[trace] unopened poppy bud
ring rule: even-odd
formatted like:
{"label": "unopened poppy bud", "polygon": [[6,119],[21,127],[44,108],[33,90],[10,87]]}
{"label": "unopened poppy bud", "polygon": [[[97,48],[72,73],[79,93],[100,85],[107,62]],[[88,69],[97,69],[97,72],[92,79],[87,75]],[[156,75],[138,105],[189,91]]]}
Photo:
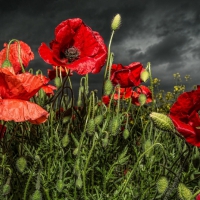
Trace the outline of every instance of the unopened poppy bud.
{"label": "unopened poppy bud", "polygon": [[178,193],[180,198],[183,199],[188,200],[186,199],[191,199],[192,198],[192,194],[191,190],[186,187],[183,183],[179,183],[178,188]]}
{"label": "unopened poppy bud", "polygon": [[3,63],[1,67],[3,68],[8,67],[12,67],[12,64],[11,63],[7,58]]}
{"label": "unopened poppy bud", "polygon": [[129,137],[130,133],[128,129],[124,129],[123,133],[123,137],[125,140]]}
{"label": "unopened poppy bud", "polygon": [[107,79],[105,82],[104,87],[104,95],[110,95],[111,94],[113,89],[113,85],[111,81],[112,80]]}
{"label": "unopened poppy bud", "polygon": [[56,184],[56,188],[58,192],[62,192],[64,187],[64,184],[63,180],[59,179]]}
{"label": "unopened poppy bud", "polygon": [[77,102],[77,107],[82,107],[83,103],[82,105],[82,100],[80,98]]}
{"label": "unopened poppy bud", "polygon": [[118,133],[120,124],[120,121],[118,117],[114,117],[111,122],[110,127],[110,133],[114,135],[116,135]]}
{"label": "unopened poppy bud", "polygon": [[142,71],[140,75],[140,79],[145,82],[148,80],[149,76],[149,72],[147,70],[143,70],[145,71]]}
{"label": "unopened poppy bud", "polygon": [[163,194],[166,190],[168,187],[168,181],[166,177],[160,177],[159,180],[158,179],[156,186],[157,184],[157,189],[158,193]]}
{"label": "unopened poppy bud", "polygon": [[96,125],[100,125],[103,121],[103,115],[99,115],[97,116],[96,116],[94,120]]}
{"label": "unopened poppy bud", "polygon": [[69,136],[67,132],[62,139],[61,142],[63,147],[66,147],[69,143],[70,139],[69,141]]}
{"label": "unopened poppy bud", "polygon": [[112,21],[111,25],[111,29],[115,31],[116,30],[120,28],[121,22],[121,16],[122,15],[119,14],[115,15],[115,16]]}
{"label": "unopened poppy bud", "polygon": [[61,87],[62,83],[60,77],[55,77],[54,82],[56,87],[59,88]]}
{"label": "unopened poppy bud", "polygon": [[36,190],[33,194],[32,196],[32,200],[42,200],[42,194],[40,190]]}
{"label": "unopened poppy bud", "polygon": [[147,151],[148,150],[152,145],[151,139],[150,141],[149,139],[145,141],[144,146],[144,150],[148,152],[146,152],[145,156],[146,155],[148,158],[149,156],[151,151],[149,151],[151,150]]}
{"label": "unopened poppy bud", "polygon": [[79,148],[78,147],[74,149],[73,154],[74,155],[76,156],[78,154],[78,150]]}
{"label": "unopened poppy bud", "polygon": [[62,122],[63,120],[63,124],[67,123],[71,118],[71,116],[67,116],[63,117]]}
{"label": "unopened poppy bud", "polygon": [[16,164],[17,170],[22,173],[23,173],[27,165],[27,162],[25,158],[23,157],[21,157],[17,159]]}
{"label": "unopened poppy bud", "polygon": [[147,98],[145,94],[140,94],[138,98],[138,99],[140,106],[143,106],[146,102],[146,100]]}
{"label": "unopened poppy bud", "polygon": [[11,188],[10,184],[6,183],[3,187],[2,195],[3,194],[4,195],[8,195],[10,193],[11,189]]}
{"label": "unopened poppy bud", "polygon": [[151,118],[155,126],[159,129],[165,131],[174,131],[174,127],[173,123],[169,117],[165,115],[160,113],[152,112],[150,115]]}
{"label": "unopened poppy bud", "polygon": [[90,119],[87,124],[87,131],[89,135],[93,135],[95,130],[95,123],[94,119]]}
{"label": "unopened poppy bud", "polygon": [[79,189],[83,188],[82,187],[82,183],[83,185],[82,180],[80,174],[76,180],[76,187]]}

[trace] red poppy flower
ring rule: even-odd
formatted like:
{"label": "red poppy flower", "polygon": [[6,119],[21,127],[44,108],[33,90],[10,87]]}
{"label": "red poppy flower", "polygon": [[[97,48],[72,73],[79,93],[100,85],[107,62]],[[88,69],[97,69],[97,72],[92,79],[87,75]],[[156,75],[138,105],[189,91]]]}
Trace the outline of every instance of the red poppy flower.
{"label": "red poppy flower", "polygon": [[[20,61],[21,58],[22,63],[24,67],[27,67],[30,61],[34,59],[34,55],[29,46],[25,43],[21,41],[19,41],[20,46],[20,59],[19,57],[19,47],[18,42],[15,42],[10,45],[9,54],[8,58],[12,65],[16,74],[21,72],[22,71]],[[4,47],[5,47],[0,53],[0,67],[6,59],[6,57],[8,45],[5,42]]]}
{"label": "red poppy flower", "polygon": [[57,89],[58,88],[54,86],[47,83],[51,80],[45,76],[41,75],[37,75],[39,76],[40,76],[40,77],[43,82],[43,86],[41,88],[46,94],[47,96],[54,95],[54,91],[52,91]]}
{"label": "red poppy flower", "polygon": [[[68,69],[62,67],[58,67],[57,70],[57,76],[60,77],[60,73],[62,77],[66,77],[68,74]],[[48,69],[48,76],[50,80],[53,80],[56,76],[56,65],[55,67],[54,65],[52,70]],[[69,75],[70,76],[74,75],[73,74],[70,70]]]}
{"label": "red poppy flower", "polygon": [[122,64],[113,64],[111,70],[111,80],[114,85],[120,84],[121,89],[122,88],[126,88],[129,87],[138,86],[140,85],[142,81],[140,77],[141,72],[144,70],[144,69],[141,63],[137,62],[134,62],[127,66],[123,66]]}
{"label": "red poppy flower", "polygon": [[102,38],[98,32],[92,31],[92,29],[86,25],[84,23],[81,19],[77,18],[66,20],[58,25],[55,29],[55,38],[50,44],[50,48],[44,43],[41,44],[38,51],[43,60],[49,64],[56,66],[62,66],[77,72],[78,74],[83,75],[90,73],[98,73],[101,69],[105,63],[107,55],[107,49]]}
{"label": "red poppy flower", "polygon": [[[116,89],[116,93],[114,95],[114,99],[117,100],[119,96],[121,100],[122,99],[126,99],[131,97],[132,93],[132,88],[131,87],[127,88],[123,88],[119,87],[121,88],[117,87]],[[120,95],[118,95],[118,91],[120,88]]]}
{"label": "red poppy flower", "polygon": [[6,68],[0,68],[0,120],[9,121],[14,120],[12,121],[19,122],[28,121],[34,124],[39,124],[45,122],[48,116],[48,112],[36,104],[29,102],[29,99],[35,95],[44,84],[42,80],[39,76],[35,76],[27,72],[22,74],[15,75],[11,66]]}
{"label": "red poppy flower", "polygon": [[0,140],[4,137],[6,130],[6,126],[0,124]]}
{"label": "red poppy flower", "polygon": [[110,97],[106,95],[102,97],[102,102],[107,106],[108,105],[110,101]]}
{"label": "red poppy flower", "polygon": [[200,195],[199,193],[196,197],[196,200],[200,200]]}
{"label": "red poppy flower", "polygon": [[184,136],[185,140],[189,143],[195,146],[200,147],[200,120],[199,113],[198,113],[200,109],[200,87],[199,87],[195,90],[189,92],[185,92],[179,96],[177,100],[173,105],[170,110],[170,114],[169,115],[179,133]]}
{"label": "red poppy flower", "polygon": [[145,102],[146,104],[152,102],[152,94],[149,88],[143,85],[139,86],[137,89],[136,87],[136,91],[132,91],[132,103],[138,106],[140,106],[139,100],[138,99],[140,95],[140,94],[144,94],[146,97],[146,102]]}

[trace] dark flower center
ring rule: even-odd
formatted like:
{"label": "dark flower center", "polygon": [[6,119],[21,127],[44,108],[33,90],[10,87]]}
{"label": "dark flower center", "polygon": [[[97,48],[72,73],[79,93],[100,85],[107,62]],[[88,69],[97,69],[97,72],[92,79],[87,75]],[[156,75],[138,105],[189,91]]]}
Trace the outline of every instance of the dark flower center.
{"label": "dark flower center", "polygon": [[79,57],[79,52],[75,47],[71,47],[67,49],[66,49],[64,53],[66,58],[68,59],[69,63],[70,63],[78,59]]}

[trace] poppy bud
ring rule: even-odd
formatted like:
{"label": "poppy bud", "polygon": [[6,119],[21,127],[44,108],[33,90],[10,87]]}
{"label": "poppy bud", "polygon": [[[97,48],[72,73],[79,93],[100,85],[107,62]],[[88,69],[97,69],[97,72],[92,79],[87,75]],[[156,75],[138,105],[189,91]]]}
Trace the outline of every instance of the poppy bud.
{"label": "poppy bud", "polygon": [[111,122],[110,127],[110,133],[114,135],[116,135],[118,133],[120,124],[120,121],[118,117],[114,117]]}
{"label": "poppy bud", "polygon": [[100,125],[103,121],[103,115],[99,115],[97,116],[96,116],[94,120],[96,125]]}
{"label": "poppy bud", "polygon": [[16,164],[17,170],[21,173],[23,173],[27,165],[27,162],[25,158],[23,157],[21,157],[17,159]]}
{"label": "poppy bud", "polygon": [[67,132],[62,139],[61,142],[63,147],[66,147],[69,143],[70,139],[69,141],[69,136]]}
{"label": "poppy bud", "polygon": [[64,187],[64,184],[63,180],[59,179],[56,184],[56,188],[58,192],[62,192]]}
{"label": "poppy bud", "polygon": [[8,67],[12,67],[12,64],[11,63],[7,58],[3,63],[1,67],[3,68]]}
{"label": "poppy bud", "polygon": [[178,188],[178,193],[180,198],[183,199],[191,199],[192,195],[192,193],[183,183],[179,183]]}
{"label": "poppy bud", "polygon": [[142,71],[140,75],[140,79],[145,82],[146,82],[147,79],[148,81],[149,76],[149,72],[147,70],[143,70],[145,71]]}
{"label": "poppy bud", "polygon": [[78,153],[78,147],[74,149],[73,154],[74,155],[76,156]]}
{"label": "poppy bud", "polygon": [[35,191],[32,196],[32,200],[42,200],[42,195],[40,191],[41,190],[35,190]]}
{"label": "poppy bud", "polygon": [[110,95],[111,94],[113,89],[113,85],[111,81],[111,79],[110,81],[109,79],[105,81],[104,88],[104,95]]}
{"label": "poppy bud", "polygon": [[147,98],[145,94],[140,94],[138,98],[138,99],[140,106],[143,106],[145,103]]}
{"label": "poppy bud", "polygon": [[56,87],[59,88],[61,87],[62,83],[60,77],[55,77],[54,82]]}
{"label": "poppy bud", "polygon": [[73,134],[72,132],[71,134],[70,134],[74,142],[76,147],[80,146],[79,145],[79,142],[78,141]]}
{"label": "poppy bud", "polygon": [[76,180],[76,187],[79,189],[83,188],[82,187],[82,183],[83,185],[82,180],[80,174]]}
{"label": "poppy bud", "polygon": [[94,119],[90,119],[87,124],[87,131],[89,135],[93,135],[93,134],[95,130],[95,123]]}
{"label": "poppy bud", "polygon": [[149,157],[151,151],[149,151],[151,150],[147,151],[148,150],[152,145],[151,139],[150,141],[149,139],[145,141],[144,146],[144,150],[148,152],[146,152],[145,156],[146,154],[146,157]]}
{"label": "poppy bud", "polygon": [[159,180],[158,179],[156,186],[157,184],[157,189],[158,193],[163,194],[166,190],[168,187],[168,181],[166,177],[160,177]]}
{"label": "poppy bud", "polygon": [[3,194],[4,195],[8,195],[10,193],[11,189],[10,184],[6,183],[3,187],[2,195]]}
{"label": "poppy bud", "polygon": [[112,21],[111,25],[111,29],[114,31],[118,29],[119,29],[119,28],[121,24],[121,16],[122,15],[119,14],[115,15],[115,16]]}
{"label": "poppy bud", "polygon": [[123,134],[123,136],[125,140],[129,137],[130,133],[128,129],[124,129]]}
{"label": "poppy bud", "polygon": [[169,117],[165,115],[160,113],[153,112],[150,114],[150,118],[151,117],[154,124],[158,129],[165,131],[174,131],[174,127],[173,123]]}

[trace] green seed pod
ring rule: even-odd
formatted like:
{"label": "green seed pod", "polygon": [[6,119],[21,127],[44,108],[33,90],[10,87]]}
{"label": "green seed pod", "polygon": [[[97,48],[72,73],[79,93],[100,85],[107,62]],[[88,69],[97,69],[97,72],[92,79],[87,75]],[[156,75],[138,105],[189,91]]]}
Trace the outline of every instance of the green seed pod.
{"label": "green seed pod", "polygon": [[112,21],[111,25],[111,29],[115,31],[116,30],[120,28],[121,22],[121,16],[122,15],[119,14],[115,15],[115,16]]}
{"label": "green seed pod", "polygon": [[77,188],[80,189],[82,188],[82,183],[83,185],[82,180],[80,174],[76,180],[76,184],[75,182]]}
{"label": "green seed pod", "polygon": [[118,135],[117,134],[119,130],[120,125],[120,121],[118,117],[113,117],[113,118],[110,125],[110,133],[114,135]]}
{"label": "green seed pod", "polygon": [[10,184],[8,184],[6,183],[3,187],[2,195],[8,195],[10,193],[11,189]]}
{"label": "green seed pod", "polygon": [[56,87],[59,88],[63,85],[62,84],[60,77],[55,77],[54,82]]}
{"label": "green seed pod", "polygon": [[103,115],[97,115],[94,120],[96,125],[98,125],[102,124],[103,120]]}
{"label": "green seed pod", "polygon": [[168,187],[168,181],[166,177],[160,177],[158,181],[157,182],[157,189],[158,193],[163,194],[166,190]]}
{"label": "green seed pod", "polygon": [[104,95],[110,95],[111,94],[113,89],[113,85],[111,81],[112,80],[107,79],[104,84]]}
{"label": "green seed pod", "polygon": [[63,180],[59,179],[56,184],[56,188],[58,192],[62,192],[64,187],[64,184]]}
{"label": "green seed pod", "polygon": [[12,67],[12,64],[11,63],[7,58],[3,63],[1,67],[3,68],[8,67]]}
{"label": "green seed pod", "polygon": [[17,170],[21,173],[23,173],[27,165],[27,162],[25,158],[23,157],[21,157],[17,159],[16,164]]}
{"label": "green seed pod", "polygon": [[69,143],[70,142],[68,133],[66,133],[62,139],[61,142],[63,147],[66,147]]}
{"label": "green seed pod", "polygon": [[130,133],[128,129],[124,129],[123,133],[123,137],[125,140],[129,137]]}
{"label": "green seed pod", "polygon": [[102,139],[102,145],[105,149],[107,147],[108,143],[109,142],[108,137],[104,137],[106,138]]}
{"label": "green seed pod", "polygon": [[32,200],[42,200],[42,192],[41,194],[40,190],[35,190],[35,191],[32,196]]}
{"label": "green seed pod", "polygon": [[192,193],[183,183],[179,183],[178,187],[178,191],[179,197],[183,200],[187,200],[191,199],[192,195]]}
{"label": "green seed pod", "polygon": [[90,119],[87,124],[87,131],[89,136],[90,134],[90,136],[94,134],[95,130],[95,123],[94,119]]}
{"label": "green seed pod", "polygon": [[160,113],[152,112],[150,115],[151,118],[155,126],[159,129],[165,131],[173,132],[174,131],[174,127],[173,123],[169,117],[165,115]]}
{"label": "green seed pod", "polygon": [[140,94],[138,98],[138,99],[140,106],[143,106],[146,102],[146,100],[147,98],[145,94]]}
{"label": "green seed pod", "polygon": [[143,73],[140,74],[140,79],[145,82],[148,80],[149,76],[149,72],[145,70],[141,72]]}

